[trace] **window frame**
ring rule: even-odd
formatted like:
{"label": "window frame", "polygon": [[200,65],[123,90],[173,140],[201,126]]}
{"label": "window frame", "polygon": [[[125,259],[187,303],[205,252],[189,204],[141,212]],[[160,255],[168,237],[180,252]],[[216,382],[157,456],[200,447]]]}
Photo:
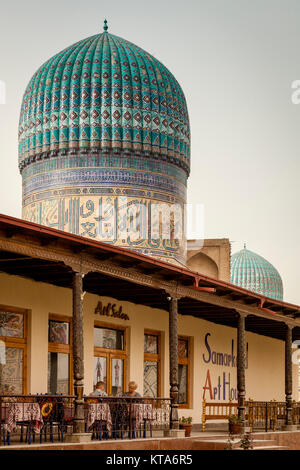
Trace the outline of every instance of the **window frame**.
{"label": "window frame", "polygon": [[[50,313],[48,316],[48,321],[47,325],[48,329],[48,353],[60,353],[69,355],[69,389],[68,394],[72,395],[73,391],[73,326],[72,317],[65,316],[57,314]],[[66,322],[69,324],[69,344],[66,345],[49,341],[49,321]],[[48,362],[47,364],[47,390],[48,388]]]}
{"label": "window frame", "polygon": [[191,407],[191,392],[190,387],[191,365],[191,337],[186,336],[182,335],[178,335],[178,344],[180,339],[181,340],[187,341],[188,345],[187,352],[187,357],[179,357],[179,353],[178,356],[178,365],[186,365],[187,367],[187,402],[185,403],[178,404],[180,409],[190,409]]}
{"label": "window frame", "polygon": [[27,360],[27,350],[28,328],[28,319],[30,312],[30,310],[12,306],[9,306],[1,304],[0,307],[0,311],[10,313],[14,313],[23,315],[23,338],[20,338],[8,336],[0,336],[0,341],[4,342],[5,348],[15,348],[23,350],[23,371],[22,390],[22,394],[28,393],[27,387],[28,387],[28,380],[27,373],[28,375]]}
{"label": "window frame", "polygon": [[[158,366],[157,365],[158,375],[157,394],[157,398],[160,398],[161,396],[162,379],[161,374],[161,335],[162,337],[161,331],[148,329],[144,329],[144,341],[145,339],[145,335],[157,336],[158,338],[158,353],[156,354],[150,353],[146,353],[144,349],[143,373],[144,373],[144,369],[145,361],[157,362]],[[143,384],[143,390],[144,388],[144,382]]]}
{"label": "window frame", "polygon": [[[107,380],[106,387],[106,391],[107,395],[111,395],[112,387],[112,378],[111,374],[112,366],[112,359],[119,359],[123,360],[123,374],[122,393],[126,392],[127,362],[127,337],[126,333],[127,331],[127,327],[99,321],[94,321],[93,334],[95,328],[102,328],[107,329],[118,330],[123,332],[123,350],[114,349],[98,347],[94,345],[94,349],[93,362],[95,357],[102,357],[106,358],[106,376]],[[93,375],[94,373],[94,363],[93,365]],[[93,385],[94,388],[94,382]]]}

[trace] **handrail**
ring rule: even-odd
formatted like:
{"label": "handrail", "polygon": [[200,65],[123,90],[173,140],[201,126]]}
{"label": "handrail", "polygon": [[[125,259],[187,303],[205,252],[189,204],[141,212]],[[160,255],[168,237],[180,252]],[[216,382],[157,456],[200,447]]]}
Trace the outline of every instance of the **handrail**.
{"label": "handrail", "polygon": [[[271,430],[275,431],[278,426],[278,420],[285,420],[286,416],[286,402],[279,402],[274,399],[270,401],[255,401],[250,398],[245,404],[245,417],[251,432],[252,432],[255,427],[263,427],[266,431]],[[207,402],[204,398],[203,402],[202,413],[202,431],[204,431],[206,426],[206,421],[211,420],[223,420],[228,419],[230,415],[236,415],[238,412],[238,403],[231,400],[228,402]],[[293,424],[300,424],[300,402],[292,401],[292,418]]]}
{"label": "handrail", "polygon": [[228,419],[232,415],[237,415],[237,408],[238,404],[234,402],[230,398],[229,402],[219,402],[221,403],[213,402],[207,402],[204,398],[203,402],[202,413],[202,431],[206,430],[205,429],[206,423],[207,420]]}

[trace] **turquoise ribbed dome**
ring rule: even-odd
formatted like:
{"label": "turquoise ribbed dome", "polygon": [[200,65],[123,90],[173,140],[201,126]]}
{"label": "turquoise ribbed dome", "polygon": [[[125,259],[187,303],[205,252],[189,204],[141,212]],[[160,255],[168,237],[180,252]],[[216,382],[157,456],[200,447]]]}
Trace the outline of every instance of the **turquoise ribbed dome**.
{"label": "turquoise ribbed dome", "polygon": [[283,287],[282,280],[278,272],[273,265],[261,256],[245,248],[231,256],[231,283],[252,291],[264,296],[279,300],[283,300]]}
{"label": "turquoise ribbed dome", "polygon": [[[106,22],[104,32],[82,40],[60,52],[43,64],[33,76],[25,91],[20,114],[19,133],[19,168],[22,175],[22,217],[29,221],[132,250],[175,263],[185,263],[186,245],[184,230],[184,217],[188,178],[190,170],[190,137],[188,113],[185,97],[179,83],[164,65],[144,50],[130,42],[107,32]],[[165,220],[167,216],[171,218],[168,226]],[[162,228],[162,224],[167,227],[168,234]]]}
{"label": "turquoise ribbed dome", "polygon": [[83,151],[94,151],[139,152],[176,165],[185,170],[188,176],[190,165],[190,137],[188,113],[183,91],[175,78],[164,65],[144,50],[128,41],[104,31],[104,32],[78,42],[49,59],[33,76],[25,91],[21,111],[19,126],[19,165],[20,171],[33,162],[65,153]]}

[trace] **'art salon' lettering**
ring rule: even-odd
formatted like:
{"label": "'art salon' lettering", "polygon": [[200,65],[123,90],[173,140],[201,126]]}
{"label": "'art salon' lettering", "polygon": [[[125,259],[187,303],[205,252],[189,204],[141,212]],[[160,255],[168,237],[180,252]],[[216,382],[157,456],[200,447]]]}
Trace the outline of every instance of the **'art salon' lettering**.
{"label": "'art salon' lettering", "polygon": [[125,320],[129,320],[129,316],[126,314],[122,312],[122,306],[120,306],[118,310],[115,304],[108,303],[108,305],[104,307],[101,301],[99,301],[95,310],[95,314],[97,314],[110,317],[119,318]]}

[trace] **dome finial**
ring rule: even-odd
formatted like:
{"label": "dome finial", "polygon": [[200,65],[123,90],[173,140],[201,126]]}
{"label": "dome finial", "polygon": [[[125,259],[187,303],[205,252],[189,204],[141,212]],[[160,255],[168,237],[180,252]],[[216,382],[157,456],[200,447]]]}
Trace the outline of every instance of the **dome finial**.
{"label": "dome finial", "polygon": [[104,31],[107,32],[108,28],[107,24],[107,20],[105,18],[104,23]]}
{"label": "dome finial", "polygon": [[244,243],[244,249],[246,249],[246,243]]}

